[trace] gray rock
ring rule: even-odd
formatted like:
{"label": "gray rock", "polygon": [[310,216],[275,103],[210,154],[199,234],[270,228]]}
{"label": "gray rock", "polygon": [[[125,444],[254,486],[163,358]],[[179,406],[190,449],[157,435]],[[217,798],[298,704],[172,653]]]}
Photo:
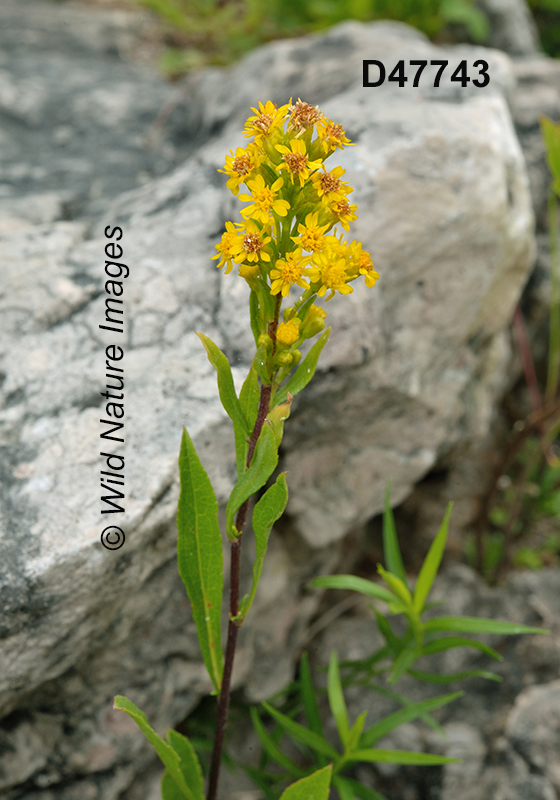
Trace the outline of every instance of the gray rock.
{"label": "gray rock", "polygon": [[[122,195],[91,231],[83,222],[58,220],[84,195],[83,214],[91,219],[112,195],[131,188],[144,162],[140,140],[170,91],[160,82],[116,61],[86,52],[14,49],[11,73],[4,63],[1,125],[8,144],[6,159],[23,167],[4,174],[7,198],[34,194],[33,205],[7,202],[2,247],[0,443],[5,450],[3,461],[0,608],[0,711],[6,752],[0,757],[0,780],[7,799],[95,798],[115,800],[136,778],[151,751],[133,725],[110,708],[112,695],[122,692],[143,707],[158,731],[179,722],[208,688],[175,559],[176,462],[182,422],[187,425],[223,504],[233,481],[232,436],[217,397],[215,377],[192,330],[206,331],[233,358],[238,382],[251,354],[242,282],[218,272],[208,256],[234,206],[216,169],[225,151],[242,141],[240,118],[258,100],[303,96],[343,123],[357,144],[341,156],[361,212],[355,233],[373,253],[382,278],[378,288],[328,302],[334,333],[314,386],[301,397],[286,435],[284,463],[290,472],[292,526],[272,540],[266,578],[240,642],[233,682],[255,701],[285,684],[320,596],[302,590],[311,576],[332,570],[343,535],[381,509],[385,478],[392,477],[397,503],[452,442],[485,436],[494,403],[508,379],[509,351],[505,328],[533,261],[533,223],[524,164],[506,107],[514,85],[510,60],[501,53],[467,47],[439,50],[404,25],[347,23],[323,35],[265,46],[232,70],[203,72],[189,86],[189,108],[178,114],[176,125],[193,136],[153,173],[168,171],[189,149],[193,155],[169,175]],[[126,545],[110,553],[98,541],[106,520],[99,512],[100,392],[105,384],[103,348],[116,341],[98,330],[103,317],[103,228],[122,225],[124,258],[131,272],[125,286]],[[388,64],[399,59],[404,44],[410,58],[488,59],[492,76],[489,89],[458,88],[456,84],[370,90],[361,87],[361,61],[373,53]],[[71,159],[54,157],[57,147],[76,141]],[[88,191],[94,173],[105,182],[97,195]],[[44,137],[55,121],[61,128],[50,144]],[[22,160],[26,148],[35,152],[30,167]],[[67,127],[85,126],[74,140]]]}
{"label": "gray rock", "polygon": [[490,25],[490,32],[487,42],[488,46],[498,48],[513,56],[527,56],[539,52],[540,46],[537,29],[529,8],[525,0],[477,0],[477,6],[487,15]]}

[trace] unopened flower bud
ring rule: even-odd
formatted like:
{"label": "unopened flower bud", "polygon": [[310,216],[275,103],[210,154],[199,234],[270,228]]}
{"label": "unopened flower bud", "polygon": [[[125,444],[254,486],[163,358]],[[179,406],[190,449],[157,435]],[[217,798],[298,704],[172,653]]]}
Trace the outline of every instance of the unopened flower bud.
{"label": "unopened flower bud", "polygon": [[290,366],[293,361],[293,354],[286,352],[281,352],[276,356],[276,360],[279,365],[284,366]]}
{"label": "unopened flower bud", "polygon": [[292,360],[292,365],[295,366],[300,362],[302,355],[300,351],[299,350],[295,350],[291,352],[292,357],[293,361]]}
{"label": "unopened flower bud", "polygon": [[267,334],[264,333],[259,336],[258,341],[258,346],[263,346],[268,350],[270,350],[272,346],[272,341],[271,337]]}

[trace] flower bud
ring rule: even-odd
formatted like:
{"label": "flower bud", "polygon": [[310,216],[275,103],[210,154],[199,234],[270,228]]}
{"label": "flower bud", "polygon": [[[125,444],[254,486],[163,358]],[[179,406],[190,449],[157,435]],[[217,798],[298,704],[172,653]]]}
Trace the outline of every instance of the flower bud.
{"label": "flower bud", "polygon": [[301,334],[305,339],[310,338],[323,331],[325,324],[326,312],[320,307],[315,305],[311,305],[304,319],[301,329]]}
{"label": "flower bud", "polygon": [[300,362],[302,355],[300,351],[299,350],[295,350],[291,352],[292,357],[293,361],[292,360],[292,365],[295,366]]}
{"label": "flower bud", "polygon": [[293,357],[291,353],[286,352],[282,352],[277,355],[275,360],[278,364],[285,367],[291,365],[293,361]]}
{"label": "flower bud", "polygon": [[272,346],[272,341],[271,337],[267,334],[264,333],[259,336],[258,341],[258,346],[264,346],[267,350],[271,350]]}

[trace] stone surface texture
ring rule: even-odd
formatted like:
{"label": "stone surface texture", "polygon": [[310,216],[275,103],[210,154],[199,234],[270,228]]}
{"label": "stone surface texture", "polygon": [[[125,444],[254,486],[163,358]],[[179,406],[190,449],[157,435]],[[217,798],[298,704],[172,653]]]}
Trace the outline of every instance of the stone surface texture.
{"label": "stone surface texture", "polygon": [[[353,232],[371,252],[382,277],[378,287],[328,302],[333,334],[313,386],[298,400],[286,436],[282,462],[290,473],[289,525],[273,537],[253,615],[242,631],[234,679],[250,701],[263,699],[287,683],[321,597],[304,589],[309,578],[335,568],[345,535],[380,510],[385,479],[392,478],[395,503],[453,446],[485,438],[494,406],[511,379],[508,322],[534,262],[533,213],[525,164],[507,106],[516,99],[515,68],[504,53],[467,46],[438,48],[404,25],[345,23],[323,35],[265,45],[231,70],[206,69],[177,89],[118,58],[142,23],[142,16],[108,12],[97,17],[48,3],[5,1],[0,10],[0,275],[0,438],[2,475],[0,553],[0,792],[8,800],[146,800],[150,783],[138,770],[150,766],[151,752],[132,722],[110,708],[113,695],[126,694],[143,708],[159,731],[182,720],[208,689],[185,593],[176,573],[174,520],[178,492],[176,463],[182,423],[188,427],[223,505],[233,481],[232,435],[217,396],[215,376],[193,331],[202,329],[226,350],[239,381],[251,353],[244,284],[217,271],[208,256],[236,205],[217,170],[227,149],[242,143],[241,126],[251,104],[301,96],[341,122],[356,145],[340,156],[361,214]],[[103,349],[116,338],[102,334],[104,228],[122,225],[124,260],[131,268],[125,286],[126,544],[120,551],[105,551],[98,540],[107,519],[100,514],[100,394],[105,385]],[[440,86],[362,88],[362,59],[375,57],[390,65],[406,58],[488,59],[492,80],[486,90],[444,81]],[[479,758],[478,744],[468,731],[457,729],[453,741]],[[537,780],[526,766],[530,746],[519,756],[518,782]],[[542,773],[545,789],[554,776]]]}
{"label": "stone surface texture", "polygon": [[525,0],[479,0],[476,4],[487,16],[490,27],[489,36],[486,44],[504,51],[513,56],[527,56],[537,54],[540,49],[539,39],[537,29],[527,4]]}

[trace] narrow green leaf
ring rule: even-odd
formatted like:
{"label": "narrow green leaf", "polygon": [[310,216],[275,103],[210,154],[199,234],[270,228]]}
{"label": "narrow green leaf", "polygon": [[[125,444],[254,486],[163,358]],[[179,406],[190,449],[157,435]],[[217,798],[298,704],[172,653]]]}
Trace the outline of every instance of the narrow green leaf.
{"label": "narrow green leaf", "polygon": [[348,714],[342,690],[338,665],[337,652],[333,650],[331,654],[328,671],[327,691],[331,712],[335,720],[342,745],[345,750],[347,749],[348,738],[349,734],[349,725]]}
{"label": "narrow green leaf", "polygon": [[301,779],[287,788],[281,796],[280,800],[328,800],[332,771],[332,764],[306,777]]}
{"label": "narrow green leaf", "polygon": [[424,608],[425,602],[431,589],[442,559],[447,539],[450,516],[453,505],[453,503],[449,502],[442,524],[432,544],[421,568],[414,590],[414,598],[413,602],[416,613],[421,614]]}
{"label": "narrow green leaf", "polygon": [[261,720],[256,708],[252,707],[250,710],[251,717],[255,730],[264,749],[268,756],[279,764],[287,773],[293,777],[300,777],[305,774],[292,760],[281,751],[277,744],[267,732]]}
{"label": "narrow green leaf", "polygon": [[472,647],[500,661],[504,658],[495,650],[489,646],[478,641],[462,637],[455,637],[451,636],[433,640],[425,644],[422,648],[420,656],[425,656],[455,648],[462,647]]}
{"label": "narrow green leaf", "polygon": [[253,290],[251,290],[249,306],[250,308],[250,319],[252,332],[255,340],[255,343],[258,347],[258,341],[260,334],[260,314],[259,299],[257,293]]}
{"label": "narrow green leaf", "polygon": [[124,696],[117,696],[114,700],[114,708],[128,714],[135,722],[153,747],[174,781],[182,793],[182,797],[192,800],[200,800],[195,792],[187,785],[180,766],[180,758],[173,748],[164,741],[150,726],[146,716],[139,708]]}
{"label": "narrow green leaf", "polygon": [[267,703],[263,701],[262,705],[266,710],[293,738],[310,747],[319,753],[321,753],[332,759],[338,759],[339,755],[335,749],[323,738],[307,728],[292,720],[288,717],[277,710]]}
{"label": "narrow green leaf", "polygon": [[415,648],[404,648],[395,659],[390,677],[388,679],[389,683],[394,684],[398,682],[402,676],[418,658],[418,653]]}
{"label": "narrow green leaf", "polygon": [[271,381],[268,366],[268,351],[265,345],[261,344],[257,348],[255,355],[253,359],[252,366],[265,385],[270,385]]}
{"label": "narrow green leaf", "polygon": [[312,378],[316,370],[319,357],[330,335],[331,328],[329,327],[320,336],[296,370],[294,374],[283,388],[280,388],[275,398],[275,405],[285,402],[288,391],[293,397],[302,391]]}
{"label": "narrow green leaf", "polygon": [[362,735],[360,742],[361,748],[367,748],[399,726],[406,723],[423,716],[427,713],[451,702],[461,696],[464,693],[460,691],[421,702],[413,703],[386,717],[366,730]]}
{"label": "narrow green leaf", "polygon": [[253,511],[252,524],[255,535],[256,551],[256,557],[253,567],[253,581],[249,596],[243,598],[237,618],[242,621],[246,616],[253,602],[257,587],[262,573],[264,558],[266,553],[269,534],[275,522],[282,516],[288,500],[288,491],[286,481],[286,473],[281,473],[274,484],[269,488],[256,504]]}
{"label": "narrow green leaf", "polygon": [[440,765],[448,763],[459,763],[462,759],[455,759],[442,756],[418,752],[395,750],[375,749],[364,749],[355,751],[344,759],[347,761],[363,761],[370,762],[425,766],[434,765]]}
{"label": "narrow green leaf", "polygon": [[260,392],[258,378],[255,370],[252,365],[242,386],[239,397],[239,401],[242,412],[247,421],[249,430],[252,431],[256,422],[260,398]]}
{"label": "narrow green leaf", "polygon": [[302,654],[300,662],[300,684],[301,692],[306,718],[310,729],[318,735],[323,737],[323,729],[314,687],[312,681],[309,663],[308,655],[305,650]]}
{"label": "narrow green leaf", "polygon": [[234,423],[238,424],[246,436],[250,435],[247,419],[242,412],[241,407],[235,389],[230,365],[226,356],[214,342],[209,337],[204,334],[199,332],[195,332],[201,341],[207,353],[209,361],[216,370],[217,374],[219,392],[221,401],[224,408]]}
{"label": "narrow green leaf", "polygon": [[395,595],[390,591],[372,581],[352,575],[333,575],[329,576],[321,576],[314,579],[308,585],[314,588],[321,588],[344,589],[358,592],[368,596],[375,597],[386,602],[391,602],[395,600]]}
{"label": "narrow green leaf", "polygon": [[385,495],[385,506],[383,518],[383,544],[385,561],[388,570],[401,579],[403,583],[407,586],[407,578],[403,563],[397,536],[394,518],[390,502],[390,492],[391,486],[390,481],[387,481]]}
{"label": "narrow green leaf", "polygon": [[502,678],[494,673],[483,670],[473,670],[452,674],[440,674],[427,672],[413,669],[409,669],[408,674],[420,680],[438,684],[445,684],[472,677],[478,677],[498,682],[502,682]]}
{"label": "narrow green leaf", "polygon": [[223,664],[221,637],[221,610],[223,587],[223,553],[217,513],[217,503],[211,483],[198,457],[188,433],[184,427],[179,462],[181,486],[177,516],[178,538],[178,568],[191,603],[192,612],[204,661],[216,691],[220,689]]}
{"label": "narrow green leaf", "polygon": [[356,748],[361,737],[367,714],[367,710],[359,715],[349,732],[347,744],[347,750],[351,751]]}
{"label": "narrow green leaf", "polygon": [[412,596],[406,584],[401,579],[384,569],[381,564],[377,565],[378,572],[383,578],[393,593],[408,607],[412,606]]}
{"label": "narrow green leaf", "polygon": [[161,787],[160,786],[162,800],[185,800],[185,794],[180,790],[175,781],[167,769],[166,769],[162,778]]}
{"label": "narrow green leaf", "polygon": [[275,434],[271,426],[265,422],[256,445],[254,455],[250,466],[238,480],[229,498],[226,509],[226,528],[229,539],[234,538],[239,534],[234,525],[235,515],[244,502],[265,485],[276,467],[278,462],[278,453],[276,443]]}
{"label": "narrow green leaf", "polygon": [[560,126],[545,116],[541,116],[540,119],[541,128],[546,149],[546,160],[553,178],[553,188],[556,194],[560,196]]}
{"label": "narrow green leaf", "polygon": [[[407,697],[401,694],[382,686],[371,683],[365,687],[393,700],[400,703],[403,707],[407,708],[414,704]],[[431,729],[443,736],[445,735],[445,731],[433,717],[428,713],[426,713],[420,717]]]}
{"label": "narrow green leaf", "polygon": [[517,635],[520,634],[546,634],[550,633],[548,630],[505,621],[472,617],[460,616],[442,616],[428,621],[423,624],[423,628],[425,632],[439,631],[446,631],[463,633],[486,634]]}
{"label": "narrow green leaf", "polygon": [[388,800],[383,795],[371,788],[364,785],[356,780],[345,777],[343,779],[345,783],[351,787],[356,797],[360,798],[360,800]]}
{"label": "narrow green leaf", "polygon": [[191,789],[197,800],[204,800],[204,785],[201,767],[195,751],[189,739],[178,732],[171,729],[167,731],[167,742],[179,756],[180,760],[180,768],[187,784]]}
{"label": "narrow green leaf", "polygon": [[374,611],[379,629],[392,653],[396,655],[401,651],[403,645],[401,641],[394,633],[387,618],[376,609],[373,604],[369,604],[371,609]]}
{"label": "narrow green leaf", "polygon": [[351,785],[346,779],[341,777],[337,775],[333,777],[333,785],[337,791],[339,796],[340,800],[355,800],[355,795],[353,789]]}

